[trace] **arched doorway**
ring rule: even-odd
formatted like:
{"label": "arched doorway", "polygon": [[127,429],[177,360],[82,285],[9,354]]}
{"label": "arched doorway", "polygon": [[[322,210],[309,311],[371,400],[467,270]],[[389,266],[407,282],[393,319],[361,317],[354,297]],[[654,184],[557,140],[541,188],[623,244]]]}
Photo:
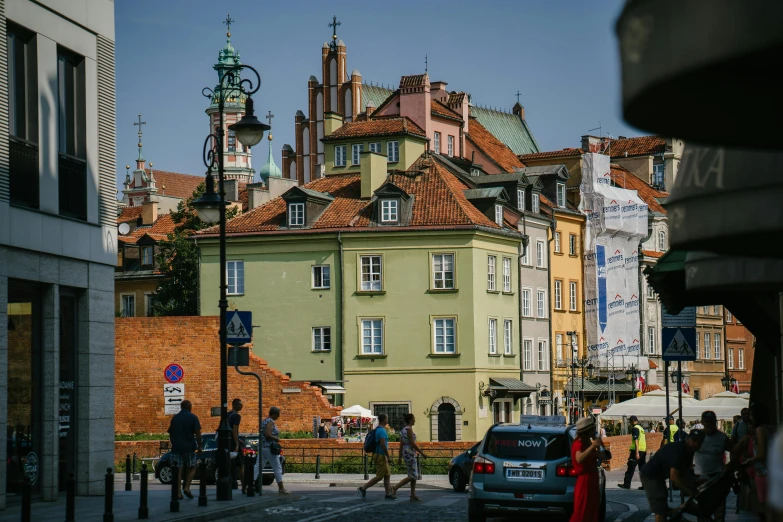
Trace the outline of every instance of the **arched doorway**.
{"label": "arched doorway", "polygon": [[456,411],[454,406],[449,403],[443,403],[438,406],[438,441],[443,442],[449,442],[456,441]]}

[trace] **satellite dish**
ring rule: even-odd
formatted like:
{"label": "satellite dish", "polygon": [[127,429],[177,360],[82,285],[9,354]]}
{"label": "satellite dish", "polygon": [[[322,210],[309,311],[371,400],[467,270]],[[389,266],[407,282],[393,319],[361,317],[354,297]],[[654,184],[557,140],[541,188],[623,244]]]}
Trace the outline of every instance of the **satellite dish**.
{"label": "satellite dish", "polygon": [[126,223],[122,223],[118,226],[118,230],[121,235],[125,235],[129,233],[130,229],[130,226]]}

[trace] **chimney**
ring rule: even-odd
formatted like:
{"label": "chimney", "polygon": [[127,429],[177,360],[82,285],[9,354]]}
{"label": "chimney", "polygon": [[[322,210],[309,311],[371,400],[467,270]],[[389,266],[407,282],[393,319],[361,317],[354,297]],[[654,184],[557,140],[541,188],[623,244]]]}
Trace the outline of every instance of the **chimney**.
{"label": "chimney", "polygon": [[427,73],[419,75],[405,76],[401,77],[399,89],[400,90],[399,113],[400,116],[409,118],[425,131],[425,135],[431,136],[431,107],[430,82]]}
{"label": "chimney", "polygon": [[512,109],[513,114],[518,115],[521,120],[525,120],[525,109],[519,102],[515,103],[515,104]]}
{"label": "chimney", "polygon": [[385,182],[387,175],[387,165],[386,156],[373,152],[366,151],[361,153],[360,165],[361,179],[361,199],[370,199],[375,191]]}
{"label": "chimney", "polygon": [[441,81],[431,82],[431,88],[430,92],[432,99],[437,100],[441,102],[445,102],[449,94],[446,88],[448,83]]}
{"label": "chimney", "polygon": [[234,179],[230,179],[228,180],[224,180],[225,200],[231,202],[235,202],[239,200],[238,195],[238,180]]}
{"label": "chimney", "polygon": [[366,109],[365,110],[368,121],[372,115],[372,114],[376,109],[375,103],[372,101],[368,101],[366,105]]}
{"label": "chimney", "polygon": [[608,139],[594,136],[590,135],[583,135],[581,139],[582,142],[581,147],[585,153],[602,153],[605,149],[606,144],[608,143]]}
{"label": "chimney", "polygon": [[150,226],[156,222],[158,216],[157,212],[158,212],[157,202],[149,201],[145,201],[142,205],[142,225],[148,225]]}

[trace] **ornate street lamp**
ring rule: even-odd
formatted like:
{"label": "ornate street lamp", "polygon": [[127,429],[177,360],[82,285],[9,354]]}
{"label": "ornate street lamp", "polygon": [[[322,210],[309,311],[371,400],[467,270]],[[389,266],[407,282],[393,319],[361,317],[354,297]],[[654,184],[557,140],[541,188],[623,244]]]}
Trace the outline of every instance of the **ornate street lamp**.
{"label": "ornate street lamp", "polygon": [[722,377],[721,382],[724,387],[726,391],[730,391],[736,387],[737,383],[737,379],[730,375],[727,369],[725,376]]}
{"label": "ornate street lamp", "polygon": [[[227,410],[228,397],[227,388],[227,358],[226,315],[228,305],[226,295],[226,206],[224,186],[224,114],[226,99],[246,99],[245,103],[246,113],[240,121],[228,128],[234,132],[238,141],[249,148],[260,142],[263,137],[263,133],[272,127],[258,121],[254,115],[251,95],[258,91],[261,81],[259,74],[252,66],[237,64],[226,68],[221,75],[216,92],[208,88],[201,90],[204,96],[218,102],[219,126],[214,134],[207,136],[203,149],[203,160],[207,170],[205,193],[196,201],[192,203],[200,219],[208,224],[219,222],[220,284],[220,295],[219,299],[220,321],[219,325],[221,420],[218,430],[218,451],[216,456],[218,473],[217,488],[217,500],[232,500],[232,490],[229,476],[230,460],[229,453],[231,430],[228,425]],[[246,69],[252,71],[256,77],[256,82],[246,79],[240,79],[239,72]],[[218,194],[215,193],[212,173],[216,168],[218,173]]]}

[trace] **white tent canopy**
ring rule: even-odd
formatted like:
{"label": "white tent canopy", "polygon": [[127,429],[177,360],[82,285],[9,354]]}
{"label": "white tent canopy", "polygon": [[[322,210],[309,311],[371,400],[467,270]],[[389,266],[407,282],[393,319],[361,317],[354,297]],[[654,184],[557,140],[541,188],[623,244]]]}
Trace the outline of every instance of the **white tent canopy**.
{"label": "white tent canopy", "polygon": [[359,405],[354,405],[350,407],[345,409],[340,412],[340,416],[345,417],[353,417],[368,418],[375,419],[376,417],[371,411]]}
{"label": "white tent canopy", "polygon": [[683,407],[683,416],[692,419],[700,418],[702,412],[706,410],[714,411],[719,420],[732,420],[735,415],[739,415],[742,408],[747,408],[749,404],[749,400],[731,392],[725,391],[693,404]]}
{"label": "white tent canopy", "polygon": [[[666,407],[666,393],[662,390],[654,390],[639,397],[630,400],[615,404],[603,412],[600,416],[602,420],[611,420],[622,421],[624,416],[625,418],[635,415],[640,421],[661,421],[667,416]],[[674,415],[678,408],[678,397],[677,393],[669,393],[669,414]],[[700,401],[693,399],[691,395],[686,394],[682,394],[683,409],[685,410],[688,406],[700,404]]]}

